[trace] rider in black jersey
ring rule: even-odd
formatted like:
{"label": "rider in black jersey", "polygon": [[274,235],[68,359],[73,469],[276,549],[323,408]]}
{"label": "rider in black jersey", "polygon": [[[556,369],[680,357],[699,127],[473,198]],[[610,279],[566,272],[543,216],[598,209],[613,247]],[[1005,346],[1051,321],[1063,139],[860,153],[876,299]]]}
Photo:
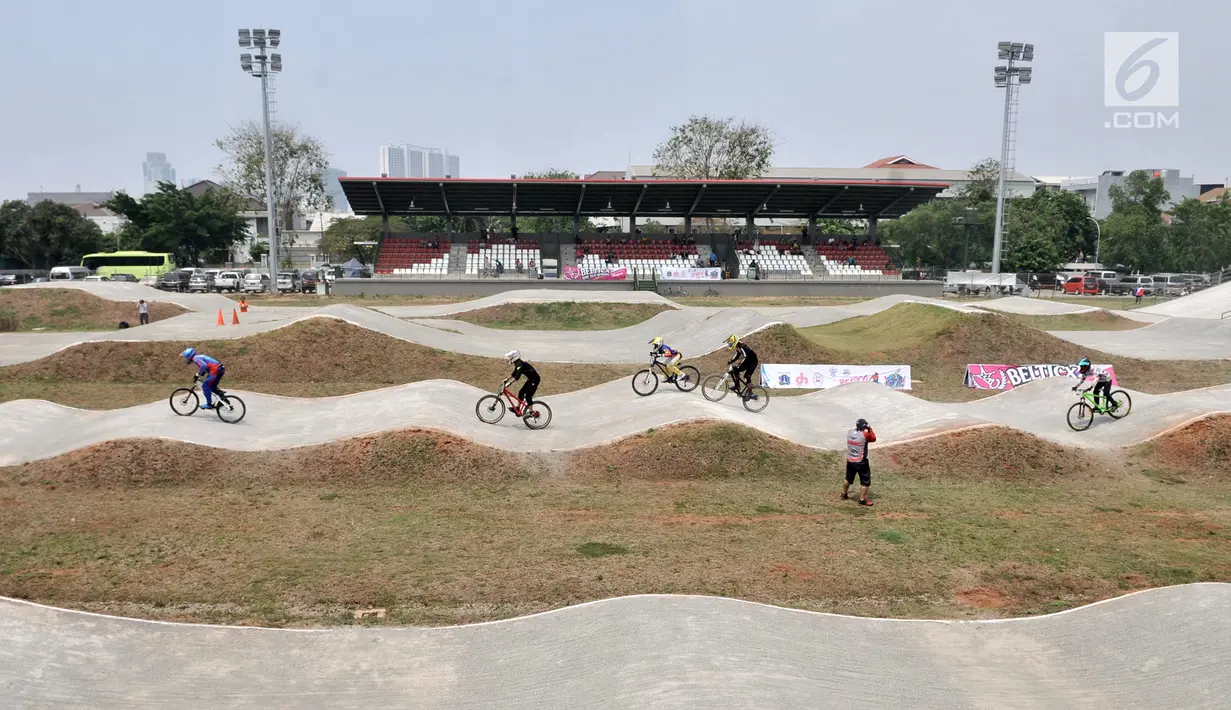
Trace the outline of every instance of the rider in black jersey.
{"label": "rider in black jersey", "polygon": [[728,348],[734,351],[732,357],[728,363],[728,368],[734,375],[737,392],[746,398],[752,394],[746,389],[751,383],[751,378],[759,367],[759,359],[756,353],[745,343],[740,340],[737,335],[733,334],[724,341]]}
{"label": "rider in black jersey", "polygon": [[515,369],[506,381],[505,386],[509,386],[518,379],[525,377],[525,381],[518,394],[518,398],[528,406],[533,403],[532,399],[540,383],[540,376],[532,365],[521,359],[520,350],[513,350],[505,355],[506,361],[513,365]]}

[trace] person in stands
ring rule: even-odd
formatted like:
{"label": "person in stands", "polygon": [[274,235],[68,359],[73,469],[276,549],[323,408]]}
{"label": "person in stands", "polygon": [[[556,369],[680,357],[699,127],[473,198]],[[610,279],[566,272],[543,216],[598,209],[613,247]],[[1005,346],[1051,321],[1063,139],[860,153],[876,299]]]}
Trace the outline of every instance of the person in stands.
{"label": "person in stands", "polygon": [[860,491],[858,502],[861,506],[873,506],[872,502],[868,500],[868,492],[871,482],[870,465],[868,461],[868,444],[876,442],[876,434],[865,419],[860,418],[855,422],[855,427],[848,432],[846,440],[847,450],[847,458],[845,480],[840,498],[847,501],[849,490],[857,474],[860,480]]}

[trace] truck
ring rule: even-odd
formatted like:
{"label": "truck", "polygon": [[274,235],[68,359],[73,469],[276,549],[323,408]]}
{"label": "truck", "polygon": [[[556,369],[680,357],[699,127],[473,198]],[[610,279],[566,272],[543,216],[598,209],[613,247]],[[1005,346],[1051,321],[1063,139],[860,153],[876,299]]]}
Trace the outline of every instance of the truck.
{"label": "truck", "polygon": [[1023,285],[1019,282],[1016,274],[1010,273],[995,274],[984,272],[960,271],[950,271],[946,274],[944,292],[950,293],[978,295],[982,293],[991,293],[996,292],[1006,294],[1022,293]]}

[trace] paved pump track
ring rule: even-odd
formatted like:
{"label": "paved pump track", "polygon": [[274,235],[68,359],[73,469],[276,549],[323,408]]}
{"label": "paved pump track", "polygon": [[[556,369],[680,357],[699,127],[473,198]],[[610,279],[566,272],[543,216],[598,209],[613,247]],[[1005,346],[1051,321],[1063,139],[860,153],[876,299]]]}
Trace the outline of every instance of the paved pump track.
{"label": "paved pump track", "polygon": [[1053,615],[1000,621],[924,621],[868,619],[785,609],[723,598],[688,596],[635,596],[598,601],[518,619],[450,628],[355,628],[287,630],[205,626],[121,619],[0,599],[0,687],[6,707],[187,708],[231,707],[430,708],[749,707],[808,708],[1222,708],[1231,694],[1231,585],[1207,583],[1149,590]]}

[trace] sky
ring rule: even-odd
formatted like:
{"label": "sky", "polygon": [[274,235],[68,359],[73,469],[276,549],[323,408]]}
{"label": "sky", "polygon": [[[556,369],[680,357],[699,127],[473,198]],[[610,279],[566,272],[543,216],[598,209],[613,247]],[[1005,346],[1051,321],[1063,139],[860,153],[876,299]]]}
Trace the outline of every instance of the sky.
{"label": "sky", "polygon": [[[674,0],[560,1],[214,0],[207,4],[123,0],[116,3],[4,0],[0,28],[0,67],[7,67],[0,123],[0,199],[23,199],[30,191],[142,191],[142,162],[147,151],[165,152],[181,179],[214,177],[222,155],[213,144],[238,122],[260,118],[259,80],[242,73],[235,31],[241,27],[281,28],[284,71],[276,80],[277,118],[323,140],[333,164],[353,176],[378,175],[380,145],[404,142],[447,149],[460,157],[464,177],[500,177],[553,168],[584,173],[650,163],[654,147],[691,115],[731,116],[763,123],[775,136],[774,164],[783,167],[856,167],[899,153],[941,168],[962,168],[999,154],[1003,93],[992,84],[998,40],[1034,43],[1034,82],[1021,90],[1016,168],[1029,175],[1088,176],[1107,170],[1174,168],[1200,182],[1224,182],[1231,173],[1231,93],[1222,34],[1231,23],[1231,3],[1139,0],[998,3],[967,1]],[[1179,126],[1108,129],[1114,109],[1104,106],[1104,32],[1179,32],[1179,103]]]}

